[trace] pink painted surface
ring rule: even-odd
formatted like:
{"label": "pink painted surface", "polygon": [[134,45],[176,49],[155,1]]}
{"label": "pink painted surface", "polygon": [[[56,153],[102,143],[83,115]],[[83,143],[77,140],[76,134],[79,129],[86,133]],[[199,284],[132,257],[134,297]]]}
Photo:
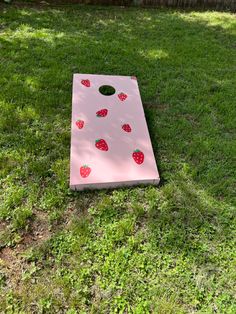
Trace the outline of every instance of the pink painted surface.
{"label": "pink painted surface", "polygon": [[[136,77],[81,74],[74,74],[73,81],[72,115],[71,136],[70,186],[71,189],[78,190],[82,190],[86,188],[105,188],[132,185],[136,185],[141,183],[150,184],[159,184],[159,176],[153,152],[137,82]],[[98,89],[103,85],[109,85],[115,88],[115,94],[108,96],[102,95]],[[139,151],[133,152],[138,149]]]}

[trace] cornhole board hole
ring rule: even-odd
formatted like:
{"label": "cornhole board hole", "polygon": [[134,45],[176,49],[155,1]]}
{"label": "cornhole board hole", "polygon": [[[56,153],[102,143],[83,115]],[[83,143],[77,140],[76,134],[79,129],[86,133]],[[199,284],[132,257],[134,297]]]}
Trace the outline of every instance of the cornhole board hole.
{"label": "cornhole board hole", "polygon": [[122,186],[129,186],[141,184],[153,184],[157,185],[159,182],[159,176],[153,151],[142,104],[136,77],[126,76],[95,75],[87,74],[74,74],[73,79],[72,113],[71,136],[70,184],[70,188],[76,190],[106,188],[112,188]]}

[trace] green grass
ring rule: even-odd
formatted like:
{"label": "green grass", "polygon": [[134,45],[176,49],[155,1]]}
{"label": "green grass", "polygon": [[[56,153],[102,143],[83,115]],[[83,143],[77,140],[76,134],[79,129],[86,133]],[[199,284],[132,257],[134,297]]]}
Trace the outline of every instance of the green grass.
{"label": "green grass", "polygon": [[[236,32],[235,16],[229,13],[172,11],[168,10],[81,6],[58,8],[27,8],[1,5],[0,55],[0,220],[0,312],[5,313],[168,313],[236,313],[236,255],[235,251],[236,155],[236,52],[235,48]],[[76,72],[125,75],[137,75],[150,133],[162,180],[160,187],[141,187],[109,191],[73,192],[68,189],[72,74]]]}

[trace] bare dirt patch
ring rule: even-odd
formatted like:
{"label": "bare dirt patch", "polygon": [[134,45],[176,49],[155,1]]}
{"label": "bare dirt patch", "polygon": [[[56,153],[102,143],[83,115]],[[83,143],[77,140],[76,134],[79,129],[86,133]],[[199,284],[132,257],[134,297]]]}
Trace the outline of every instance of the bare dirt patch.
{"label": "bare dirt patch", "polygon": [[[37,212],[34,217],[30,225],[29,229],[21,234],[21,240],[15,246],[11,247],[5,247],[1,249],[0,254],[0,271],[4,273],[6,278],[6,283],[8,287],[14,287],[20,284],[21,278],[23,273],[27,267],[23,254],[27,249],[36,247],[41,245],[45,241],[50,238],[51,234],[48,221],[48,217],[47,213]],[[1,227],[2,228],[6,227],[2,222]]]}

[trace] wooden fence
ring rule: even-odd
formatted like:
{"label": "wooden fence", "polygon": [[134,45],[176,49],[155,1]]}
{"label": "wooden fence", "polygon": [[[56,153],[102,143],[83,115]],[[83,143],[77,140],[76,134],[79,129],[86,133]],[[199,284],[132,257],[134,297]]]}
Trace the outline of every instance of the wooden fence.
{"label": "wooden fence", "polygon": [[[55,4],[57,3],[61,4],[70,3],[91,4],[104,5],[113,5],[130,6],[155,7],[166,7],[179,8],[190,9],[188,8],[197,9],[203,9],[224,10],[229,11],[236,12],[236,0],[45,0],[46,2]],[[33,2],[37,2],[41,3],[42,0],[29,0]]]}
{"label": "wooden fence", "polygon": [[[221,10],[229,10],[236,13],[236,0],[57,0],[52,0],[52,2],[67,3],[76,3],[93,4],[116,5],[122,5],[127,6],[134,5],[147,7],[148,6],[158,7],[163,6],[168,7],[190,8],[208,9]],[[50,0],[47,1],[50,2]]]}
{"label": "wooden fence", "polygon": [[236,0],[135,0],[132,2],[138,3],[142,5],[164,6],[176,7],[189,8],[199,7],[200,8],[210,8],[223,10],[222,9],[230,10],[235,12],[236,8]]}

